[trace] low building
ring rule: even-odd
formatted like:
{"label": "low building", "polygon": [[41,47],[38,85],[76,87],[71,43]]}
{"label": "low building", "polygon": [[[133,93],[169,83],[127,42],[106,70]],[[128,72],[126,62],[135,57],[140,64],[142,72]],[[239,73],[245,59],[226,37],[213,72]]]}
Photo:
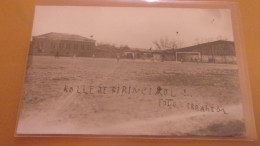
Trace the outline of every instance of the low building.
{"label": "low building", "polygon": [[219,40],[219,41],[210,42],[192,46],[178,49],[176,50],[175,57],[178,61],[183,61],[188,62],[186,61],[193,62],[201,62],[220,63],[236,63],[236,56],[234,42],[230,41]]}
{"label": "low building", "polygon": [[49,33],[37,36],[33,36],[32,39],[30,46],[30,53],[31,55],[44,56],[68,56],[73,57],[71,56],[84,57],[89,57],[93,56],[93,54],[95,47],[95,40],[84,37],[77,35],[62,33],[56,33],[53,32]]}
{"label": "low building", "polygon": [[125,52],[123,53],[123,57],[129,59],[135,59],[136,58],[136,54],[135,56],[136,52],[132,51],[134,52]]}

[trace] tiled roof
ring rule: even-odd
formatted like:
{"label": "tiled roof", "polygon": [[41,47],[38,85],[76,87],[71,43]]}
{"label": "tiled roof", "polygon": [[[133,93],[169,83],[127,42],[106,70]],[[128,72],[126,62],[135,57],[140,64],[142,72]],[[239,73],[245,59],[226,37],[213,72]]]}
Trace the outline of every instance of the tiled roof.
{"label": "tiled roof", "polygon": [[91,39],[78,35],[63,33],[49,32],[51,33],[44,34],[37,36],[33,36],[33,38],[44,38],[56,40],[65,40],[80,41],[96,41],[92,39]]}
{"label": "tiled roof", "polygon": [[199,45],[190,46],[182,48],[176,50],[178,53],[178,51],[191,50],[195,48],[202,48],[209,45],[213,45],[212,46],[220,44],[230,44],[234,45],[234,42],[232,41],[221,40],[217,40],[217,41],[210,42],[198,44]]}

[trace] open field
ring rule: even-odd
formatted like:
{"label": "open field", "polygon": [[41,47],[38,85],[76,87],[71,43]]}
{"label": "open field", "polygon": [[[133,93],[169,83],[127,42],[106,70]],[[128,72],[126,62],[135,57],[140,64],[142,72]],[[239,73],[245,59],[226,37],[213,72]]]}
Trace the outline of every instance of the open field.
{"label": "open field", "polygon": [[31,134],[101,134],[116,135],[120,134],[127,135],[171,135],[184,136],[188,135],[201,136],[244,136],[244,128],[240,90],[239,86],[237,65],[231,64],[208,64],[186,63],[164,62],[155,62],[140,60],[121,60],[118,62],[114,59],[80,58],[58,57],[60,58],[34,56],[27,71],[24,87],[24,93],[21,104],[20,118],[18,125],[18,133]]}

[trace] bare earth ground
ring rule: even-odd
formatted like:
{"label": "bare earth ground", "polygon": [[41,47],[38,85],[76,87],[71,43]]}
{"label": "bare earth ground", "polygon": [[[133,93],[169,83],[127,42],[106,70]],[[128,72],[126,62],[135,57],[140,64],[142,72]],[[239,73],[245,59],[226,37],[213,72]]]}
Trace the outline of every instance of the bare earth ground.
{"label": "bare earth ground", "polygon": [[[91,134],[114,135],[122,134],[125,135],[163,135],[186,136],[244,136],[245,131],[243,119],[242,108],[238,77],[237,65],[231,64],[208,64],[186,63],[164,62],[153,62],[146,60],[121,60],[118,62],[114,59],[82,58],[77,58],[61,57],[57,58],[51,57],[35,57],[32,58],[32,62],[28,68],[24,88],[24,93],[21,104],[20,116],[17,131],[18,134]],[[69,90],[71,86],[74,90]],[[157,88],[161,88],[159,93]]]}

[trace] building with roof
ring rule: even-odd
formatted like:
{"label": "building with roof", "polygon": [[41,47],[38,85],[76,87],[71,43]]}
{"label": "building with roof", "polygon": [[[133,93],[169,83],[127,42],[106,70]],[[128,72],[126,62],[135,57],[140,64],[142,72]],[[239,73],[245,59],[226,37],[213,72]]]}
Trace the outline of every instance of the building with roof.
{"label": "building with roof", "polygon": [[175,57],[178,61],[193,62],[201,62],[220,63],[236,63],[236,56],[234,42],[230,41],[220,40],[216,41],[210,42],[182,48],[176,50]]}
{"label": "building with roof", "polygon": [[37,36],[33,36],[32,39],[30,46],[30,55],[45,56],[68,56],[73,57],[71,56],[84,57],[89,57],[93,56],[94,51],[95,47],[95,40],[87,38],[82,36],[70,34],[62,33],[56,33],[53,32],[49,33]]}

